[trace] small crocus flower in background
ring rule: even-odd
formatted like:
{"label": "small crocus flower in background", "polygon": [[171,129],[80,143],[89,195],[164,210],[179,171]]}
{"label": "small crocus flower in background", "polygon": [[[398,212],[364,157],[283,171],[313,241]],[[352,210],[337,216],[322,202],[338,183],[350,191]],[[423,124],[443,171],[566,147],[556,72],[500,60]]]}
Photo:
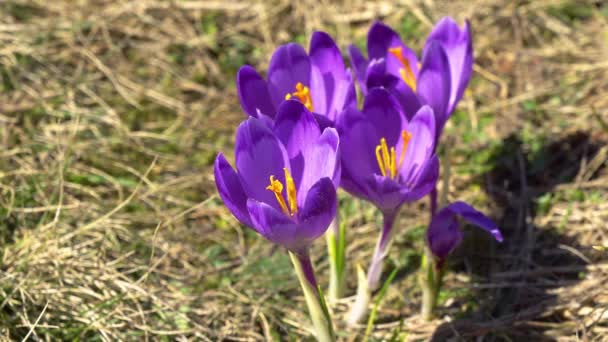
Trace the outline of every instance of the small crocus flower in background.
{"label": "small crocus flower in background", "polygon": [[498,226],[490,219],[467,203],[461,201],[457,201],[450,204],[437,212],[432,218],[426,233],[427,253],[423,259],[420,276],[420,284],[423,291],[423,295],[421,311],[423,318],[428,319],[432,318],[438,295],[442,284],[443,268],[445,262],[450,253],[459,245],[463,238],[463,234],[460,229],[460,219],[477,226],[491,234],[498,242],[502,242],[503,238]]}
{"label": "small crocus flower in background", "polygon": [[350,72],[346,69],[339,49],[333,40],[326,32],[316,32],[311,37],[310,46],[308,55],[301,45],[293,43],[280,46],[272,55],[269,66],[266,80],[252,67],[247,65],[240,68],[237,75],[237,91],[242,108],[250,116],[267,120],[274,120],[279,106],[284,101],[288,99],[295,99],[301,101],[310,112],[314,113],[321,127],[331,126],[344,108],[356,106],[356,94],[354,84]]}
{"label": "small crocus flower in background", "polygon": [[371,292],[378,287],[384,259],[391,241],[394,221],[402,204],[420,199],[435,187],[438,176],[439,162],[434,152],[435,136],[435,121],[432,109],[425,105],[408,121],[397,100],[386,90],[381,88],[374,88],[369,91],[365,99],[362,112],[352,108],[345,111],[340,117],[337,124],[341,139],[342,187],[353,195],[371,202],[383,213],[383,227],[367,273],[367,281],[360,285],[357,297],[349,318],[349,323],[356,323],[364,317]]}
{"label": "small crocus flower in background", "polygon": [[373,87],[385,87],[399,100],[409,119],[425,104],[433,107],[437,127],[436,132],[438,140],[446,121],[453,112],[458,102],[462,97],[472,73],[473,57],[472,41],[468,21],[461,30],[452,18],[446,17],[438,22],[426,40],[422,53],[422,59],[418,60],[416,53],[404,44],[397,33],[385,24],[378,22],[374,23],[368,33],[367,51],[369,60],[365,58],[359,49],[351,45],[349,49],[350,58],[359,84],[364,94]]}
{"label": "small crocus flower in background", "polygon": [[332,128],[320,129],[312,114],[298,101],[290,100],[282,103],[278,108],[274,122],[270,125],[255,117],[249,118],[238,127],[235,146],[235,171],[221,153],[216,158],[214,171],[216,184],[221,198],[232,214],[243,224],[253,229],[270,241],[288,249],[303,289],[318,339],[324,341],[334,341],[332,324],[319,291],[309,256],[309,247],[315,239],[323,235],[336,215],[337,205],[336,188],[340,181],[339,140],[336,130]]}
{"label": "small crocus flower in background", "polygon": [[457,201],[450,204],[437,212],[434,216],[430,224],[426,234],[427,242],[430,250],[435,258],[437,267],[441,267],[450,253],[460,244],[463,236],[460,229],[459,218],[490,233],[499,243],[503,241],[502,235],[497,225],[489,218],[465,202],[461,201]]}

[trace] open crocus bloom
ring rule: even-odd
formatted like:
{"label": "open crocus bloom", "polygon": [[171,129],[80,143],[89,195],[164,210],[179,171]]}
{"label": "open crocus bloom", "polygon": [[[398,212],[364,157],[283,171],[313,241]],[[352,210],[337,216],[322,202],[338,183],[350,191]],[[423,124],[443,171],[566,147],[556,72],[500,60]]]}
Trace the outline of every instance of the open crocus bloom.
{"label": "open crocus bloom", "polygon": [[438,134],[440,134],[445,122],[451,114],[462,96],[471,76],[473,61],[472,41],[468,21],[461,30],[452,18],[446,17],[439,21],[427,39],[422,52],[422,58],[419,62],[416,54],[402,42],[397,33],[389,27],[379,22],[374,23],[368,33],[368,60],[364,57],[359,49],[351,45],[349,49],[350,58],[358,81],[364,94],[374,87],[383,87],[388,89],[399,101],[409,119],[425,104],[431,106],[435,114]]}
{"label": "open crocus bloom", "polygon": [[325,232],[336,213],[337,204],[336,189],[340,179],[340,169],[338,149],[339,141],[337,133],[334,128],[326,128],[322,133],[312,114],[299,101],[289,100],[280,105],[272,127],[258,118],[250,118],[240,125],[237,132],[235,148],[236,171],[232,167],[221,153],[216,158],[214,171],[216,184],[221,198],[233,215],[242,223],[252,228],[269,240],[285,247],[294,252],[299,252],[306,248],[311,242]]}
{"label": "open crocus bloom", "polygon": [[315,32],[312,36],[308,55],[300,44],[290,43],[279,47],[273,54],[269,65],[267,82],[258,74],[253,67],[247,65],[240,68],[237,75],[237,89],[240,102],[244,111],[252,117],[273,120],[281,103],[287,99],[295,99],[301,101],[309,111],[313,112],[322,127],[332,125],[339,113],[345,108],[351,106],[356,106],[356,94],[352,77],[345,67],[340,51],[331,37],[323,32]]}
{"label": "open crocus bloom", "polygon": [[468,222],[477,226],[490,233],[497,241],[502,242],[503,238],[501,233],[495,223],[483,214],[465,202],[459,201],[447,206],[434,215],[427,231],[427,240],[430,250],[437,259],[438,264],[441,265],[452,251],[458,246],[462,239],[462,233],[460,229],[459,218],[461,218]]}
{"label": "open crocus bloom", "polygon": [[340,185],[350,193],[373,203],[385,214],[395,214],[401,205],[406,202],[418,200],[434,188],[438,176],[439,162],[434,152],[435,136],[435,121],[432,109],[424,105],[409,121],[405,116],[399,104],[387,90],[375,87],[368,92],[361,112],[355,109],[348,109],[341,116],[337,124],[341,139],[342,180]]}

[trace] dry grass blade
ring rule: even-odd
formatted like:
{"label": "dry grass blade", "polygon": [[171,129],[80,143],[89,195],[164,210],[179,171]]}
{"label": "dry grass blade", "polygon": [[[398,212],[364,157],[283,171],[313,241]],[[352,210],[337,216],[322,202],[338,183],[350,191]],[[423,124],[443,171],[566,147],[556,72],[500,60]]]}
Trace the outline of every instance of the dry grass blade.
{"label": "dry grass blade", "polygon": [[[313,30],[329,31],[342,48],[351,42],[363,47],[370,22],[379,18],[396,28],[409,45],[418,50],[435,21],[445,15],[471,20],[476,58],[472,83],[444,133],[450,149],[441,150],[449,168],[439,187],[450,190],[445,201],[467,200],[497,219],[505,235],[505,243],[497,245],[467,226],[464,245],[454,253],[440,303],[440,319],[424,323],[417,317],[420,295],[412,274],[417,266],[428,212],[425,201],[405,208],[388,267],[399,270],[378,312],[370,340],[516,340],[603,341],[608,335],[608,297],[604,288],[608,278],[608,201],[607,143],[608,99],[607,29],[608,5],[601,1],[547,0],[515,2],[506,0],[452,1],[273,0],[231,1],[79,1],[3,0],[0,7],[0,340],[161,340],[248,341],[309,339],[304,306],[288,257],[236,222],[216,197],[211,164],[220,149],[231,160],[234,130],[243,117],[234,86],[235,72],[245,63],[264,71],[275,46],[294,40],[305,45]],[[367,263],[378,232],[374,208],[344,196],[342,211],[349,229],[346,253],[354,262]],[[322,243],[313,250],[321,282],[326,284],[328,267]],[[365,327],[350,329],[337,322],[339,336],[345,340],[361,340]],[[353,298],[345,298],[331,307],[335,317],[343,316]],[[348,288],[354,293],[354,278]]]}

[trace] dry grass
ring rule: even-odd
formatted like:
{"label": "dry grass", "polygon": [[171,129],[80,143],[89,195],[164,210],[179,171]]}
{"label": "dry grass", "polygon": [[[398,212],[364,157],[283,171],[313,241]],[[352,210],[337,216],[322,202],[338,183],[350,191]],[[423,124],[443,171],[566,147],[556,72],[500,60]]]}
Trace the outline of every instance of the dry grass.
{"label": "dry grass", "polygon": [[[438,319],[425,324],[416,315],[419,299],[414,275],[426,216],[425,202],[407,208],[399,221],[401,231],[392,249],[391,264],[401,270],[379,312],[373,338],[380,340],[517,340],[604,341],[608,335],[608,253],[591,247],[608,244],[608,172],[605,167],[608,156],[608,7],[600,1],[420,1],[258,1],[73,1],[7,0],[0,2],[0,240],[2,251],[0,270],[0,333],[6,340],[269,340],[311,339],[306,326],[304,304],[286,255],[235,222],[216,196],[210,167],[218,149],[230,153],[235,126],[243,117],[235,94],[234,73],[244,62],[264,69],[274,46],[294,39],[304,43],[315,28],[335,34],[341,46],[351,41],[362,43],[370,20],[378,17],[395,26],[412,45],[419,48],[433,21],[447,14],[472,20],[476,52],[475,79],[447,131],[444,163],[451,161],[450,198],[472,201],[499,221],[507,239],[501,246],[468,228],[465,246],[453,256]],[[365,264],[375,241],[377,217],[370,206],[344,198],[343,212],[349,225],[348,256]],[[320,280],[326,282],[327,263],[322,242],[314,247]],[[348,329],[339,323],[339,334],[347,340],[361,339],[364,328]],[[339,319],[352,299],[334,303],[334,313]]]}

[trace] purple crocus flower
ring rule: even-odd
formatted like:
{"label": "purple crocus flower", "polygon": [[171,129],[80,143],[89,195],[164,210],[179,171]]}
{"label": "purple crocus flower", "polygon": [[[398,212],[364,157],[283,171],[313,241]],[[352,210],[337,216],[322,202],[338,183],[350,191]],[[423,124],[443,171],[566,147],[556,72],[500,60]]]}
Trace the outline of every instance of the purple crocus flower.
{"label": "purple crocus flower", "polygon": [[405,116],[399,104],[387,90],[380,88],[373,88],[366,96],[362,112],[352,108],[344,112],[338,123],[342,144],[342,187],[350,193],[373,203],[385,214],[395,214],[403,203],[418,200],[429,192],[434,186],[437,179],[439,163],[434,151],[435,120],[431,107],[423,106],[409,121]]}
{"label": "purple crocus flower", "polygon": [[367,47],[369,60],[365,58],[359,49],[352,45],[349,48],[350,60],[363,93],[374,87],[385,87],[400,101],[409,119],[415,114],[422,105],[432,106],[435,114],[437,127],[436,132],[439,137],[447,120],[462,97],[472,73],[473,57],[472,41],[468,21],[461,30],[452,18],[446,17],[439,21],[427,39],[422,52],[422,60],[418,60],[416,53],[405,45],[394,30],[379,22],[375,22],[369,30]]}
{"label": "purple crocus flower", "polygon": [[426,234],[428,246],[436,259],[436,263],[439,267],[443,264],[449,254],[458,246],[462,239],[463,234],[460,230],[459,218],[477,226],[490,233],[497,241],[502,242],[503,238],[496,224],[482,213],[478,211],[468,204],[462,201],[458,201],[448,205],[436,213],[432,219]]}
{"label": "purple crocus flower", "polygon": [[325,232],[336,213],[337,205],[336,189],[340,180],[339,141],[336,129],[326,128],[322,132],[312,114],[299,101],[289,100],[280,104],[274,121],[271,125],[256,117],[249,118],[240,125],[237,132],[235,148],[236,171],[220,152],[216,158],[214,171],[216,184],[221,198],[233,215],[243,224],[252,228],[269,240],[297,254],[307,254],[307,248],[314,240]]}
{"label": "purple crocus flower", "polygon": [[352,195],[372,202],[384,214],[384,226],[368,274],[369,287],[373,290],[377,287],[380,275],[382,262],[390,239],[393,222],[398,211],[404,203],[420,199],[433,189],[438,177],[439,161],[434,152],[435,138],[435,120],[432,109],[428,106],[424,106],[408,121],[395,98],[384,88],[374,88],[369,91],[363,106],[363,110],[349,109],[342,114],[337,124],[341,139],[341,157],[342,169],[341,186]]}
{"label": "purple crocus flower", "polygon": [[262,78],[253,67],[247,65],[240,68],[237,75],[237,91],[242,108],[249,115],[256,118],[263,118],[267,120],[274,120],[280,104],[287,99],[296,99],[302,102],[308,110],[314,113],[321,127],[331,126],[344,108],[356,106],[356,94],[353,80],[350,73],[345,67],[340,51],[333,40],[326,32],[315,32],[312,36],[308,55],[301,45],[293,43],[280,46],[273,54],[268,69],[267,81]]}

